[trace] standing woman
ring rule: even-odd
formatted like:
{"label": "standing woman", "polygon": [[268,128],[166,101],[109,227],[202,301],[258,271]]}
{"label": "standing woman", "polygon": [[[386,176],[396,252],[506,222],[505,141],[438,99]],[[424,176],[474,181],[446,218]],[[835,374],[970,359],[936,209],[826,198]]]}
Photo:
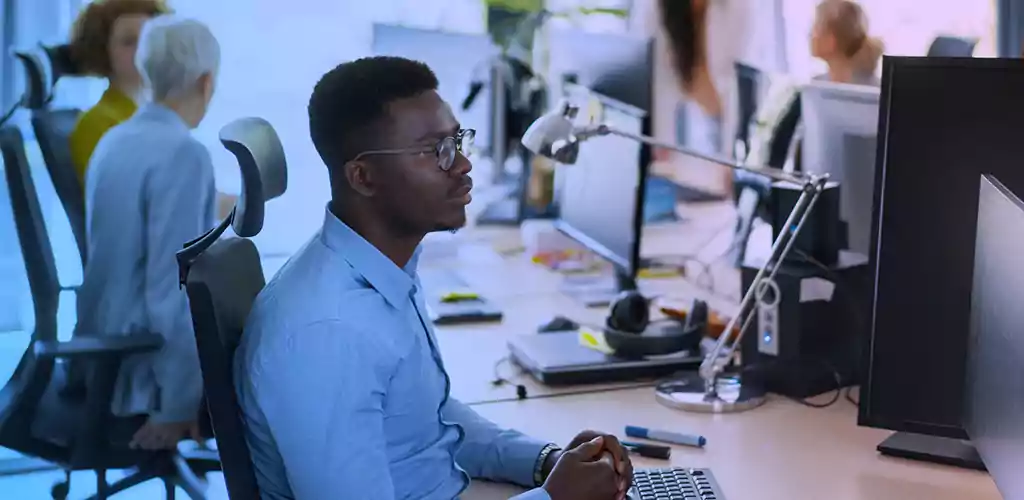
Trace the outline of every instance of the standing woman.
{"label": "standing woman", "polygon": [[825,62],[828,67],[828,72],[815,78],[842,83],[873,85],[879,85],[876,71],[885,47],[879,39],[869,36],[867,18],[861,6],[852,0],[824,0],[817,7],[815,20],[810,39],[810,48],[813,56]]}
{"label": "standing woman", "polygon": [[150,18],[170,12],[163,0],[94,0],[83,9],[74,23],[70,43],[71,55],[81,74],[102,77],[108,80],[108,88],[97,103],[81,115],[70,137],[70,148],[73,165],[84,189],[86,170],[94,149],[99,141],[108,130],[126,120],[134,114],[141,99],[143,83],[134,62],[139,36],[143,23]]}

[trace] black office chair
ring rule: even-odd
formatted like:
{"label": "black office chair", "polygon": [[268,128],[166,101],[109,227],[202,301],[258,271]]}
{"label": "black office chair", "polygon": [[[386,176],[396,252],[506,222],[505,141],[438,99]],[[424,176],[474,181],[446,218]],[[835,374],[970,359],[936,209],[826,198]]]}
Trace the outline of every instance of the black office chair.
{"label": "black office chair", "polygon": [[938,36],[932,43],[929,48],[927,53],[927,57],[972,57],[977,43],[977,39],[972,39],[949,36]]}
{"label": "black office chair", "polygon": [[22,106],[32,111],[32,126],[53,186],[69,219],[69,223],[78,248],[83,267],[87,258],[85,207],[82,183],[75,172],[70,153],[69,138],[81,113],[78,109],[49,110],[57,82],[64,76],[77,74],[78,70],[75,66],[68,45],[45,46],[41,44],[25,50],[15,50],[14,55],[23,63],[25,80]]}
{"label": "black office chair", "polygon": [[[60,288],[52,251],[25,153],[22,135],[15,127],[0,128],[0,146],[18,237],[25,263],[35,314],[35,326],[30,343],[11,378],[0,392],[0,446],[56,464],[67,472],[65,481],[55,485],[51,493],[54,499],[65,499],[70,488],[70,472],[78,470],[91,470],[97,473],[97,494],[91,498],[102,499],[151,479],[160,479],[166,484],[167,498],[173,498],[175,485],[184,488],[192,499],[203,499],[203,486],[195,475],[220,469],[215,452],[200,452],[187,457],[175,452],[147,452],[129,449],[127,445],[132,430],[142,423],[136,418],[117,418],[110,411],[114,386],[122,360],[130,355],[158,350],[163,342],[161,335],[145,333],[118,337],[102,336],[61,341],[57,339],[57,316]],[[67,361],[88,363],[89,374],[84,395],[65,395]],[[112,484],[106,482],[106,471],[114,469],[135,469],[134,473]]]}
{"label": "black office chair", "polygon": [[[276,133],[269,123],[259,118],[245,118],[224,126],[219,139],[237,158],[242,174],[242,192],[232,213],[215,228],[189,243],[177,253],[181,282],[188,294],[210,416],[222,461],[225,480],[230,499],[259,499],[258,489],[235,390],[233,371],[234,352],[240,341],[246,319],[256,297],[265,284],[259,253],[248,237],[258,234],[263,224],[265,201],[283,194],[288,184],[284,152]],[[218,240],[229,225],[238,237]]]}
{"label": "black office chair", "polygon": [[41,109],[33,111],[31,121],[45,164],[56,193],[67,215],[71,229],[78,247],[83,267],[87,259],[85,204],[83,186],[74,168],[71,158],[69,139],[82,111],[75,109],[62,109],[56,110]]}

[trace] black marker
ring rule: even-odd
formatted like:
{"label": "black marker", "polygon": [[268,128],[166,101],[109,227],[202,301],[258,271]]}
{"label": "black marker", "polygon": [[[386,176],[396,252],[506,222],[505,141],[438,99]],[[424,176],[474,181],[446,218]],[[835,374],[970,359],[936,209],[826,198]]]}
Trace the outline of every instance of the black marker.
{"label": "black marker", "polygon": [[648,458],[668,460],[670,458],[671,448],[668,446],[657,445],[625,441],[620,441],[621,444],[631,452],[643,457]]}

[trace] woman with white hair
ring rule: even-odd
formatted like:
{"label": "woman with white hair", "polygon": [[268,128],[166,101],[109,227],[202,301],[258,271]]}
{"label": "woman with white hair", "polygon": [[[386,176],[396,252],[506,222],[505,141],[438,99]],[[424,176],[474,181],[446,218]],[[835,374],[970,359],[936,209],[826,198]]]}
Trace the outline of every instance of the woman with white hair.
{"label": "woman with white hair", "polygon": [[206,25],[194,20],[168,15],[149,20],[143,27],[135,61],[153,101],[142,106],[131,118],[110,130],[100,141],[90,161],[85,183],[89,258],[77,298],[78,321],[74,335],[126,335],[141,331],[160,333],[166,341],[160,351],[131,359],[122,365],[112,409],[115,414],[135,421],[134,428],[126,431],[132,447],[148,449],[174,448],[180,439],[199,436],[197,423],[202,395],[200,369],[186,297],[178,288],[175,251],[214,225],[216,195],[213,166],[207,149],[190,134],[205,117],[213,93],[220,60],[220,45]]}

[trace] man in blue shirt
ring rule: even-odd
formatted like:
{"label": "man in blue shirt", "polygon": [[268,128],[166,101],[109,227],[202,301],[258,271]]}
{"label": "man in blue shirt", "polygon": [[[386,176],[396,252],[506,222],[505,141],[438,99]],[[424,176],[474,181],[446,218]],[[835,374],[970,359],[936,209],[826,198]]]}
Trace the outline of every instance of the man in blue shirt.
{"label": "man in blue shirt", "polygon": [[309,500],[339,498],[392,500],[398,498],[453,499],[465,490],[471,477],[511,482],[533,489],[521,496],[533,500],[610,500],[623,498],[632,478],[632,465],[615,437],[584,431],[565,450],[495,425],[449,395],[450,385],[425,308],[421,285],[416,274],[419,244],[428,232],[458,229],[465,224],[472,183],[467,152],[474,133],[461,127],[437,92],[438,79],[426,65],[400,58],[374,57],[343,64],[327,73],[316,86],[309,104],[310,132],[315,146],[328,168],[332,190],[322,229],[280,271],[257,298],[236,356],[237,391],[246,422],[248,441],[263,498]]}

